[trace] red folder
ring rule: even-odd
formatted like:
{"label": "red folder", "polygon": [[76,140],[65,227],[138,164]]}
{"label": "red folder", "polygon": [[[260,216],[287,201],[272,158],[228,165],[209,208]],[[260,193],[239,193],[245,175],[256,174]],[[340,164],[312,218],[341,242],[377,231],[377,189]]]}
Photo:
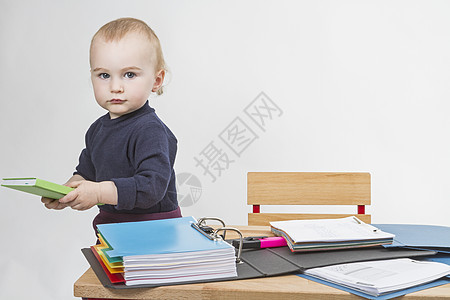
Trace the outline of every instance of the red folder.
{"label": "red folder", "polygon": [[97,252],[94,247],[95,246],[90,246],[91,250],[103,269],[105,273],[108,277],[111,283],[120,283],[125,282],[125,280],[122,273],[114,273],[114,274],[110,272],[109,271],[102,260]]}

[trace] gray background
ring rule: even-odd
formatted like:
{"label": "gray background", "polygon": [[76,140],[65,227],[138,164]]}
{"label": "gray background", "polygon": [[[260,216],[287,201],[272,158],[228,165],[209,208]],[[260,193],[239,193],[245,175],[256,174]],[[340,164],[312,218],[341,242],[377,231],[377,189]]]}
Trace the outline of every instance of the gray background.
{"label": "gray background", "polygon": [[[130,16],[145,20],[159,36],[170,71],[165,94],[150,100],[160,116],[179,138],[179,149],[175,169],[180,177],[188,180],[179,186],[184,216],[220,216],[229,224],[246,224],[249,208],[246,204],[246,171],[359,171],[372,173],[372,205],[367,210],[375,223],[413,223],[450,225],[449,183],[450,175],[449,109],[450,83],[450,1],[73,1],[4,1],[0,3],[1,128],[0,177],[33,176],[62,183],[71,176],[84,144],[84,134],[90,124],[104,112],[95,102],[90,81],[88,51],[91,37],[102,24],[119,17]],[[97,211],[50,211],[44,208],[37,197],[1,188],[0,195],[1,260],[0,265],[0,299],[72,299],[72,283],[88,268],[80,249],[96,242],[90,224]],[[267,113],[263,130],[244,113],[262,91],[280,108],[269,118]],[[236,118],[248,127],[239,130],[243,135],[234,144],[248,141],[251,129],[258,138],[241,145],[239,156],[229,148]],[[196,163],[212,144],[216,147],[222,159],[211,162],[210,169],[216,181]],[[225,155],[232,162],[220,173],[213,167],[224,162]],[[313,207],[296,208],[300,211],[314,211]],[[356,208],[350,207],[342,210],[353,213]]]}

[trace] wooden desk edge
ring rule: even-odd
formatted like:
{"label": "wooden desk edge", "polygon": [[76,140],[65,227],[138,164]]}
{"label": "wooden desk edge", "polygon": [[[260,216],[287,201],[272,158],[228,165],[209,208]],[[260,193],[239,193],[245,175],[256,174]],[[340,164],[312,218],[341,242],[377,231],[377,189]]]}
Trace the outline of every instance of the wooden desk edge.
{"label": "wooden desk edge", "polygon": [[[101,285],[92,269],[88,269],[77,281],[74,286],[74,296],[79,297],[112,298],[139,299],[242,299],[250,300],[257,299],[289,299],[321,299],[325,296],[329,299],[349,299],[350,294],[346,292],[319,284],[299,277],[295,275],[291,275],[232,281],[215,282],[183,285],[177,285],[152,288],[130,289],[114,289],[106,288]],[[280,290],[280,286],[283,286],[283,290]]]}
{"label": "wooden desk edge", "polygon": [[[238,299],[243,298],[247,300],[272,299],[276,300],[305,299],[317,300],[326,298],[330,300],[351,299],[362,299],[359,297],[340,290],[310,281],[295,275],[278,276],[243,280],[228,281],[192,284],[167,286],[152,288],[120,289],[105,288],[100,282],[90,267],[74,284],[74,296],[90,298],[123,299],[217,299]],[[433,288],[406,295],[402,299],[412,299],[416,300],[427,299],[450,299],[450,284]],[[251,236],[272,235],[269,228],[265,226],[234,226],[242,231],[244,236]],[[235,238],[231,231],[228,238]]]}

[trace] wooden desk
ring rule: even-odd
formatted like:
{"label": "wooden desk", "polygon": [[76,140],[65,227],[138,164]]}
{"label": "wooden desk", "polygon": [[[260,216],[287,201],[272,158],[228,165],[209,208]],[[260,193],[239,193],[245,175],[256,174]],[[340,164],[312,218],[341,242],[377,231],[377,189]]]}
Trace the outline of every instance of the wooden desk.
{"label": "wooden desk", "polygon": [[[241,280],[183,285],[168,286],[152,288],[118,289],[105,288],[100,282],[91,268],[90,268],[74,283],[74,297],[115,299],[242,299],[249,300],[272,299],[276,300],[303,299],[319,300],[362,299],[362,298],[340,290],[310,281],[294,275],[281,276]],[[433,299],[450,299],[450,284],[445,285],[409,294],[401,298],[406,300]],[[271,235],[269,227],[261,226],[237,226],[245,236]],[[227,238],[233,238],[231,231],[227,234]]]}

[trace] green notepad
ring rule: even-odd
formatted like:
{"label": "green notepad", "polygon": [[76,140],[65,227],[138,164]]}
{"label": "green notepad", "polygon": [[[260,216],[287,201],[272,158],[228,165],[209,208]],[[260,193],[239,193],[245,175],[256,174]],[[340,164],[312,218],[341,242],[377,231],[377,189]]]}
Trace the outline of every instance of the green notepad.
{"label": "green notepad", "polygon": [[73,190],[73,188],[36,178],[4,178],[1,186],[2,186],[44,197],[52,199],[60,199],[71,191]]}

